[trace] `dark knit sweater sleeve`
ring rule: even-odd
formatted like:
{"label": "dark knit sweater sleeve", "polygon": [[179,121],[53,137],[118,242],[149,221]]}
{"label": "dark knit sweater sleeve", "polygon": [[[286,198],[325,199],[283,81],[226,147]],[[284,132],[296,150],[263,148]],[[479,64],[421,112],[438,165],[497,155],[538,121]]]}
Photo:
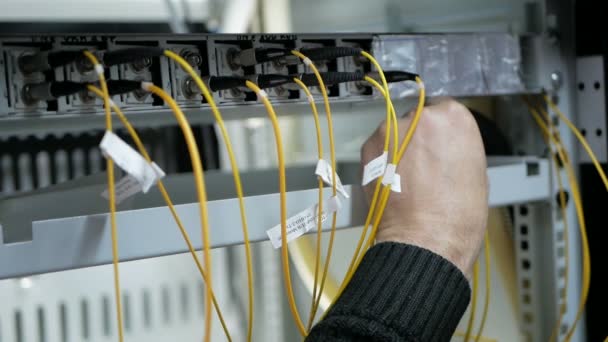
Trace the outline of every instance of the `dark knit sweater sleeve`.
{"label": "dark knit sweater sleeve", "polygon": [[348,286],[324,319],[315,325],[305,342],[333,341],[449,341],[467,307],[470,297],[470,289],[467,279],[457,267],[442,257],[428,250],[410,245],[386,242],[378,244],[368,251]]}

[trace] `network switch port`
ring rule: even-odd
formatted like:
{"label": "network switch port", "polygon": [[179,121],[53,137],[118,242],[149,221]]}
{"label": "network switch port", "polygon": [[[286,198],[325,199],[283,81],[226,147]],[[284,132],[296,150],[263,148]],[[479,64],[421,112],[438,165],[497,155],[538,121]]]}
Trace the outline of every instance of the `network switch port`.
{"label": "network switch port", "polygon": [[[152,82],[160,86],[165,89],[171,89],[171,84],[166,59],[158,57],[145,57],[131,62],[118,65],[118,79],[144,81]],[[154,97],[143,89],[120,95],[122,106],[127,109],[132,109],[136,110],[149,108],[156,105],[163,105],[163,101]],[[117,39],[108,44],[108,51],[138,47],[153,46],[157,46],[158,42],[136,37],[131,39]]]}
{"label": "network switch port", "polygon": [[15,46],[11,45],[5,46],[2,52],[4,59],[4,70],[6,79],[5,88],[7,107],[9,115],[21,114],[26,115],[41,115],[47,113],[49,105],[46,101],[32,101],[23,96],[28,85],[41,83],[46,81],[45,75],[41,72],[23,73],[19,67],[19,57],[26,55],[33,55],[40,51],[39,47]]}
{"label": "network switch port", "polygon": [[[243,50],[253,48],[253,41],[243,41],[237,39],[217,41],[209,44],[210,51],[214,52],[216,67],[216,76],[242,76],[255,74],[261,72],[261,67],[257,65],[255,66],[242,66],[236,63],[235,56]],[[219,102],[242,102],[248,100],[255,100],[255,95],[247,95],[247,92],[240,89],[235,88],[230,90],[223,90],[218,92]]]}
{"label": "network switch port", "polygon": [[[167,61],[169,68],[171,88],[171,94],[181,106],[191,108],[197,108],[203,106],[206,102],[201,93],[200,90],[190,75],[177,63],[172,60],[164,59]],[[199,76],[204,77],[209,75],[209,61],[207,57],[207,50],[206,41],[170,41],[168,44],[168,49],[185,59]]]}
{"label": "network switch port", "polygon": [[[362,55],[356,56],[346,57],[338,59],[338,64],[337,66],[339,71],[352,72],[367,72],[371,71],[371,66],[369,61]],[[353,97],[371,95],[372,93],[372,88],[361,84],[364,82],[348,82],[346,83],[340,84],[340,92],[341,96]],[[368,40],[339,40],[337,45],[349,47],[360,48],[366,51],[369,51],[371,42]]]}
{"label": "network switch port", "polygon": [[[93,94],[86,91],[83,91],[58,100],[59,104],[58,112],[63,113],[77,113],[90,114],[98,111],[101,112],[103,101]],[[55,72],[58,81],[69,81],[81,83],[97,83],[98,77],[90,62],[85,58],[83,53],[83,57],[77,59],[73,62],[56,69]],[[107,44],[106,40],[95,37],[83,37],[79,39],[70,39],[70,37],[64,37],[54,40],[52,51],[82,51],[87,50],[97,54],[107,49]],[[110,79],[118,76],[116,68],[110,68],[106,70],[106,78]],[[119,104],[120,102],[116,96],[112,99]]]}

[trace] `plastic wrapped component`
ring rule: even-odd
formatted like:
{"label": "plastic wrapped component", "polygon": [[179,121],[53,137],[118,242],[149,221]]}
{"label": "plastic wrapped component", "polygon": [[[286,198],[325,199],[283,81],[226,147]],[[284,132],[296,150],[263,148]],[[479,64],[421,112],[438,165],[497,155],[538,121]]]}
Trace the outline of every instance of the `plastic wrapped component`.
{"label": "plastic wrapped component", "polygon": [[[520,46],[518,38],[507,34],[469,34],[387,35],[374,37],[373,52],[383,68],[419,73],[425,83],[428,96],[460,96],[514,94],[525,90],[520,76],[521,64]],[[390,84],[391,96],[398,98],[412,96],[417,93],[416,86],[412,81]]]}
{"label": "plastic wrapped component", "polygon": [[518,38],[508,35],[484,35],[480,36],[482,52],[482,74],[487,80],[488,91],[500,94],[524,90],[524,86],[521,77],[521,52]]}

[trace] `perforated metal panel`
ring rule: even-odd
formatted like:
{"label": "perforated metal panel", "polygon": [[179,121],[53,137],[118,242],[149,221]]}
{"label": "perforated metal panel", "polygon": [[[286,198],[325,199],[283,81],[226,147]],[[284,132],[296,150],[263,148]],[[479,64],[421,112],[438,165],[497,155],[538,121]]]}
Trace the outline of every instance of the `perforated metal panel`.
{"label": "perforated metal panel", "polygon": [[[12,279],[0,282],[0,342],[16,342],[117,341],[117,335],[111,265],[43,275],[27,278]],[[204,304],[204,286],[189,254],[185,254],[120,264],[125,337],[127,341],[200,341],[203,334]],[[214,277],[215,293],[234,337],[240,334],[239,320],[235,318],[234,304],[229,294],[225,260],[226,250],[214,250]],[[212,341],[224,341],[225,337],[215,314]]]}

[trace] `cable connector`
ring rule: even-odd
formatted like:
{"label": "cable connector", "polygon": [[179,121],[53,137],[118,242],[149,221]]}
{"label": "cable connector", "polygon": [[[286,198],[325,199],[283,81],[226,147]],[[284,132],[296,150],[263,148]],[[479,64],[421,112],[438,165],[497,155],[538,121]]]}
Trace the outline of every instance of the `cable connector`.
{"label": "cable connector", "polygon": [[[387,83],[392,83],[410,81],[416,81],[416,78],[420,76],[414,73],[403,71],[383,71]],[[366,75],[381,83],[381,78],[379,72],[370,72]]]}
{"label": "cable connector", "polygon": [[[326,86],[349,82],[354,82],[363,80],[366,75],[362,72],[321,72],[320,74]],[[319,84],[315,74],[310,73],[306,74],[301,74],[297,76],[305,85],[310,86],[319,86]]]}
{"label": "cable connector", "polygon": [[317,48],[306,48],[300,49],[300,52],[305,55],[311,60],[315,61],[322,60],[329,60],[336,59],[342,57],[356,56],[360,55],[363,49],[355,47],[319,47]]}
{"label": "cable connector", "polygon": [[102,59],[105,66],[108,67],[116,65],[135,62],[149,58],[158,57],[162,56],[165,50],[163,48],[155,47],[136,47],[134,48],[128,48],[112,51],[105,52]]}
{"label": "cable connector", "polygon": [[247,79],[243,77],[233,76],[211,76],[207,79],[209,90],[214,92],[216,91],[227,90],[235,88],[245,87],[245,82],[246,84]]}
{"label": "cable connector", "polygon": [[68,81],[60,81],[58,82],[47,82],[24,85],[22,89],[22,98],[25,103],[31,104],[40,101],[45,101],[54,100],[60,97],[67,96],[86,90],[87,84]]}
{"label": "cable connector", "polygon": [[23,55],[19,57],[17,62],[20,70],[23,74],[28,74],[36,72],[41,72],[54,69],[74,62],[82,56],[82,51],[78,51],[44,51],[33,54]]}
{"label": "cable connector", "polygon": [[291,76],[275,74],[266,74],[262,75],[256,75],[255,80],[251,81],[255,83],[261,88],[272,88],[281,86],[285,84],[293,82],[293,77]]}
{"label": "cable connector", "polygon": [[137,91],[143,89],[142,81],[130,80],[107,80],[107,84],[109,95],[112,96]]}
{"label": "cable connector", "polygon": [[251,66],[262,63],[272,61],[278,60],[287,56],[290,55],[290,50],[281,48],[252,48],[239,51],[234,51],[231,56],[229,56],[231,64],[244,67]]}

